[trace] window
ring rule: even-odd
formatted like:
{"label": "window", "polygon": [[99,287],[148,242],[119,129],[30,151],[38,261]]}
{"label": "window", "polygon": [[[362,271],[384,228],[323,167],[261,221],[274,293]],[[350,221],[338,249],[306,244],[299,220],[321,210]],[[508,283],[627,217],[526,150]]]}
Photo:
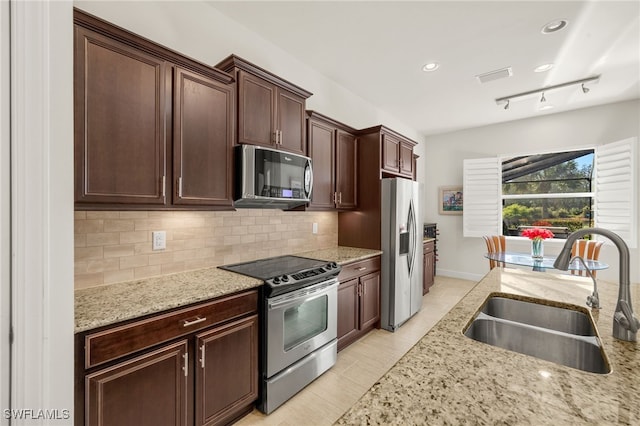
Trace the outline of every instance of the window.
{"label": "window", "polygon": [[[463,190],[464,196],[463,231],[465,237],[476,237],[503,233],[503,210],[516,199],[523,204],[527,201],[539,217],[531,216],[533,221],[549,219],[542,216],[565,215],[578,219],[586,226],[595,226],[611,230],[621,236],[632,249],[637,247],[638,227],[638,193],[636,172],[637,154],[637,136],[617,142],[598,146],[593,151],[593,171],[591,179],[591,189],[587,191],[586,181],[569,183],[565,178],[562,182],[539,184],[537,191],[518,193],[526,183],[517,183],[506,188],[502,185],[503,175],[502,159],[496,157],[464,160]],[[559,205],[564,203],[567,211],[561,211]],[[526,174],[509,180],[525,179]],[[585,211],[581,213],[577,212],[580,204]],[[544,202],[548,203],[546,212],[542,206]],[[578,170],[581,163],[576,161]],[[558,153],[548,153],[558,157]],[[534,156],[527,156],[531,161]],[[515,213],[507,211],[510,215]]]}
{"label": "window", "polygon": [[505,236],[520,236],[523,230],[532,227],[543,227],[552,231],[556,238],[565,238],[572,232],[581,228],[592,227],[594,223],[592,214],[594,197],[592,190],[593,177],[594,149],[520,156],[502,159],[502,231]]}

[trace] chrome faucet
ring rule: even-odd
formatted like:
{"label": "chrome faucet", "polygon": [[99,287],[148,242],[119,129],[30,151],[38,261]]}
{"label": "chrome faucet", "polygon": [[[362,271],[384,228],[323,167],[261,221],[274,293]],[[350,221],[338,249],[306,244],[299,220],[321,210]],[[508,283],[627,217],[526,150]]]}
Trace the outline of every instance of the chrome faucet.
{"label": "chrome faucet", "polygon": [[582,264],[585,270],[587,275],[592,279],[593,283],[593,291],[592,295],[588,296],[586,304],[591,307],[595,309],[600,309],[601,307],[599,301],[599,297],[597,289],[597,285],[596,280],[591,271],[586,264],[585,260],[580,256],[575,256],[570,260],[570,264],[577,260]]}
{"label": "chrome faucet", "polygon": [[571,250],[575,241],[585,235],[592,234],[603,235],[612,241],[616,246],[619,252],[619,289],[618,300],[615,311],[613,321],[613,336],[618,339],[626,341],[636,341],[638,329],[640,328],[640,321],[634,316],[632,305],[630,287],[630,258],[628,246],[620,236],[609,230],[598,228],[583,228],[569,235],[560,253],[554,263],[555,268],[561,270],[568,270],[571,259]]}

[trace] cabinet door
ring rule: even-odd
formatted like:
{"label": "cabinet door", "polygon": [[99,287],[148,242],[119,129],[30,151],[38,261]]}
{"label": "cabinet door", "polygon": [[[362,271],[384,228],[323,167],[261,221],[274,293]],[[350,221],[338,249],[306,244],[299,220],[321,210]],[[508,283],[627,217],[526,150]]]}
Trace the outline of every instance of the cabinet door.
{"label": "cabinet door", "polygon": [[257,399],[258,391],[258,318],[256,314],[252,316],[200,334],[196,336],[196,347],[197,357],[196,362],[195,425],[227,424],[248,407]]}
{"label": "cabinet door", "polygon": [[166,123],[165,86],[169,83],[166,62],[106,37],[75,25],[74,83],[75,169],[75,203],[165,204],[166,148],[165,129]]}
{"label": "cabinet door", "polygon": [[273,84],[243,71],[238,71],[238,78],[239,91],[238,102],[238,143],[243,143],[273,147],[275,146],[275,134],[277,87]]}
{"label": "cabinet door", "polygon": [[278,149],[281,149],[299,154],[306,155],[305,118],[305,99],[281,88],[278,89],[277,120],[276,129],[280,132]]}
{"label": "cabinet door", "polygon": [[398,173],[399,171],[400,157],[399,159],[400,144],[399,140],[387,134],[382,134],[382,169],[389,172]]}
{"label": "cabinet door", "polygon": [[409,144],[410,143],[401,142],[399,146],[400,162],[400,174],[413,178],[414,167],[413,152],[413,145]]}
{"label": "cabinet door", "polygon": [[361,329],[367,329],[375,326],[380,317],[380,272],[376,272],[364,276],[360,278],[361,287],[360,318]]}
{"label": "cabinet door", "polygon": [[358,331],[359,320],[358,309],[359,298],[358,295],[359,281],[357,277],[340,283],[338,290],[338,312],[337,325],[338,349],[341,349],[354,338]]}
{"label": "cabinet door", "polygon": [[233,86],[226,85],[209,78],[177,67],[175,71],[174,104],[174,183],[173,200],[174,204],[220,205],[231,206],[233,201],[232,188],[232,149],[234,90]]}
{"label": "cabinet door", "polygon": [[336,141],[336,191],[338,194],[338,203],[337,207],[341,209],[353,209],[357,207],[357,143],[356,136],[338,129]]}
{"label": "cabinet door", "polygon": [[187,424],[187,376],[185,369],[189,371],[186,339],[131,360],[122,362],[88,375],[85,377],[86,424],[92,426],[152,426],[165,425],[170,426]]}
{"label": "cabinet door", "polygon": [[326,209],[333,209],[335,206],[334,202],[335,186],[334,175],[335,177],[334,165],[335,129],[323,123],[310,119],[308,123],[308,151],[309,156],[312,160],[313,170],[313,186],[311,208]]}

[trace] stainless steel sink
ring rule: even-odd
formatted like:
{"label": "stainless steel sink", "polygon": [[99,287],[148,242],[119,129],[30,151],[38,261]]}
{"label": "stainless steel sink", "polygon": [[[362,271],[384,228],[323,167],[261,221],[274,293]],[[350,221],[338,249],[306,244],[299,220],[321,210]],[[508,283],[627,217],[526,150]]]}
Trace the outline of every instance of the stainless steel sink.
{"label": "stainless steel sink", "polygon": [[594,373],[606,374],[611,372],[610,365],[601,345],[600,339],[588,311],[583,312],[581,307],[570,305],[562,307],[548,305],[542,300],[529,299],[525,301],[494,294],[489,296],[481,308],[463,332],[465,336],[481,342],[509,350],[560,364],[569,367]]}
{"label": "stainless steel sink", "polygon": [[541,303],[534,303],[521,300],[497,296],[493,296],[488,298],[481,311],[489,316],[516,322],[572,334],[584,336],[597,336],[596,331],[588,312],[558,307]]}

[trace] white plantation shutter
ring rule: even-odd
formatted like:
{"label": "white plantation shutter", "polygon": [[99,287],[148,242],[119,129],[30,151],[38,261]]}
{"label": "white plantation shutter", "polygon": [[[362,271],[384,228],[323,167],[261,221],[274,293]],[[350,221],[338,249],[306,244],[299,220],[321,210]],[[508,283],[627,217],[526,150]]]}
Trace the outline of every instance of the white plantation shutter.
{"label": "white plantation shutter", "polygon": [[638,141],[636,137],[596,147],[595,154],[595,187],[596,191],[595,202],[595,226],[613,231],[622,237],[630,248],[637,248],[638,220],[637,202],[638,203],[636,170],[637,156],[636,152]]}
{"label": "white plantation shutter", "polygon": [[501,162],[499,158],[472,159],[464,160],[463,165],[463,237],[481,237],[485,235],[494,235],[502,233],[501,218],[502,214],[501,201]]}

